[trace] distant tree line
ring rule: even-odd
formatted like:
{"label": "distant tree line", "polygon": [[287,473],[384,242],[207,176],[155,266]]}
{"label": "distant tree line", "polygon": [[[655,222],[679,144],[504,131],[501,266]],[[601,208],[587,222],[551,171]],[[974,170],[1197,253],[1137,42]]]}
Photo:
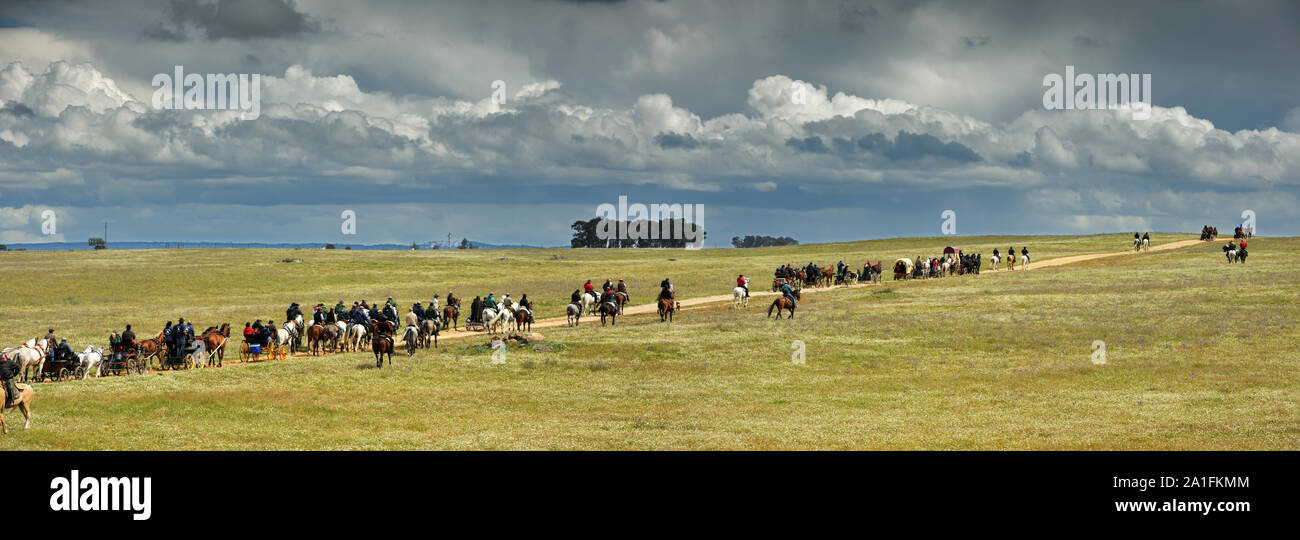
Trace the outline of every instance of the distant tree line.
{"label": "distant tree line", "polygon": [[789,237],[780,237],[747,235],[742,238],[738,236],[732,237],[731,242],[734,248],[739,248],[773,247],[780,246],[798,245],[798,241]]}
{"label": "distant tree line", "polygon": [[[690,242],[683,233],[687,226],[694,227],[695,225],[680,218],[665,220],[610,221],[606,226],[616,234],[605,234],[609,237],[602,240],[600,232],[602,218],[575,221],[571,226],[572,232],[571,248],[685,248]],[[698,231],[701,241],[707,238],[707,231]],[[625,233],[622,238],[616,232],[621,227]],[[655,230],[655,234],[648,233]]]}

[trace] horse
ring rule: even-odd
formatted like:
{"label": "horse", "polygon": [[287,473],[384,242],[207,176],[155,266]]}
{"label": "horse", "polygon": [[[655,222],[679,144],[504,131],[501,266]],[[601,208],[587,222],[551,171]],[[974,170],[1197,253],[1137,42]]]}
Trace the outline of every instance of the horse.
{"label": "horse", "polygon": [[1149,238],[1145,237],[1143,237],[1141,243],[1141,249],[1145,251],[1149,251],[1150,247],[1149,242]]}
{"label": "horse", "polygon": [[661,322],[672,322],[673,314],[677,307],[675,300],[669,299],[661,299],[657,301],[658,307],[658,313],[661,318]]}
{"label": "horse", "polygon": [[372,342],[372,350],[375,356],[378,369],[382,368],[384,363],[382,355],[387,354],[389,364],[391,365],[391,360],[393,349],[393,341],[391,337],[386,335],[376,334]]}
{"label": "horse", "polygon": [[367,334],[367,329],[364,325],[358,324],[349,324],[343,347],[345,351],[350,347],[352,351],[361,351],[360,346]]}
{"label": "horse", "polygon": [[748,300],[746,288],[737,286],[733,290],[733,308],[738,309],[743,308],[747,308]]}
{"label": "horse", "polygon": [[602,326],[605,325],[606,318],[608,315],[611,326],[616,324],[617,307],[611,302],[602,302],[599,309]]}
{"label": "horse", "polygon": [[342,332],[339,329],[339,327],[333,324],[328,324],[322,326],[317,344],[322,351],[337,352],[339,339]]}
{"label": "horse", "polygon": [[[794,303],[783,294],[782,296],[774,300],[770,306],[768,312],[768,317],[772,316],[774,309],[776,314],[776,318],[780,319],[783,310],[789,310],[789,318],[793,318],[795,307]],[[791,292],[796,299],[801,299],[801,289],[795,289]]]}
{"label": "horse", "polygon": [[419,336],[421,347],[425,348],[429,348],[430,337],[432,337],[433,346],[437,348],[437,341],[439,333],[439,325],[437,321],[433,319],[426,319],[420,323],[420,336]]}
{"label": "horse", "polygon": [[209,351],[207,361],[207,365],[212,365],[212,358],[216,356],[218,368],[220,367],[224,358],[224,349],[229,337],[230,327],[230,323],[223,323],[218,330],[217,327],[209,327],[198,339],[204,342],[206,350]]}
{"label": "horse", "polygon": [[1133,247],[1135,251],[1141,251],[1142,245],[1141,239],[1136,237],[1135,236],[1133,243]]}
{"label": "horse", "polygon": [[1008,270],[1014,271],[1016,262],[1016,257],[1014,253],[1008,253],[1006,259],[1007,266]]}
{"label": "horse", "polygon": [[152,359],[158,359],[161,366],[166,348],[163,341],[163,332],[160,331],[158,335],[151,339],[141,340],[137,341],[137,351],[139,359],[145,361],[147,367],[152,368]]}
{"label": "horse", "polygon": [[403,335],[403,340],[407,348],[408,356],[413,356],[416,348],[420,345],[420,329],[416,326],[412,325],[405,327]]}
{"label": "horse", "polygon": [[570,302],[566,308],[566,315],[569,328],[577,325],[583,312],[582,306]]}
{"label": "horse", "polygon": [[1028,254],[1022,254],[1021,259],[1021,264],[1024,270],[1028,270],[1030,263],[1030,258]]}
{"label": "horse", "polygon": [[517,331],[531,331],[531,325],[534,320],[531,310],[521,308],[515,312],[515,322]]}
{"label": "horse", "polygon": [[624,292],[614,292],[614,299],[620,315],[623,313],[623,309],[628,300],[628,295]]}
{"label": "horse", "polygon": [[281,344],[288,344],[290,354],[296,351],[301,342],[304,329],[301,322],[301,316],[294,320],[286,321],[277,332],[277,334],[283,333],[286,338]]}
{"label": "horse", "polygon": [[93,371],[96,378],[100,376],[100,370],[103,357],[103,349],[90,346],[82,353],[76,353],[80,362],[80,366],[84,368],[82,380],[85,380]]}
{"label": "horse", "polygon": [[590,314],[594,314],[599,300],[594,292],[585,292],[580,298],[584,313]]}
{"label": "horse", "polygon": [[992,266],[993,270],[997,270],[1001,259],[998,255],[990,255],[990,262]]}
{"label": "horse", "polygon": [[43,368],[43,364],[49,350],[48,344],[44,338],[31,338],[21,346],[5,349],[0,353],[16,362],[24,382],[29,381],[28,367],[35,367],[35,376],[39,376]]}
{"label": "horse", "polygon": [[307,330],[308,348],[310,353],[314,356],[319,355],[321,351],[321,342],[325,334],[325,327],[321,325],[312,325]]}
{"label": "horse", "polygon": [[449,304],[443,308],[443,320],[442,329],[448,329],[448,323],[450,323],[450,328],[454,329],[457,328],[460,309],[458,305],[451,305]]}
{"label": "horse", "polygon": [[490,333],[497,333],[497,329],[503,325],[508,332],[508,329],[513,317],[508,310],[504,309],[495,310],[491,308],[485,308],[483,311],[483,320],[485,327],[487,327]]}
{"label": "horse", "polygon": [[[7,424],[4,418],[3,411],[17,406],[24,415],[25,419],[24,430],[29,429],[31,422],[31,405],[34,395],[34,389],[28,384],[24,384],[14,383],[18,393],[12,405],[5,403],[0,409],[0,429],[2,429],[4,434],[8,434]],[[0,393],[4,393],[1,389]]]}

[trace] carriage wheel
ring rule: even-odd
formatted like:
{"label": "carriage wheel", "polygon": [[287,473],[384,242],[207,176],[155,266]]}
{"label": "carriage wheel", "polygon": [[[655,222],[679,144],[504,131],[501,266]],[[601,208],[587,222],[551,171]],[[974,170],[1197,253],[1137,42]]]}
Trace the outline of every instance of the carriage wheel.
{"label": "carriage wheel", "polygon": [[66,379],[70,374],[68,368],[60,368],[57,375],[56,381],[60,381]]}
{"label": "carriage wheel", "polygon": [[81,379],[86,373],[86,368],[82,366],[78,366],[72,373],[73,378],[77,379]]}

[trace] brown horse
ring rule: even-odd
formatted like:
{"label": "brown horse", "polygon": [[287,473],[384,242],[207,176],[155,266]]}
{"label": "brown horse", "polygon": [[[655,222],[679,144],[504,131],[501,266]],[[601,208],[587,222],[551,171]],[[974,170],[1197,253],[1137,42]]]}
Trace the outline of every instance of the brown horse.
{"label": "brown horse", "polygon": [[230,329],[230,323],[223,323],[219,329],[216,327],[210,327],[202,334],[197,338],[204,342],[205,348],[208,353],[207,364],[209,367],[214,363],[213,358],[215,355],[217,367],[221,367],[224,356],[225,346],[229,337]]}
{"label": "brown horse", "polygon": [[[768,317],[772,316],[774,309],[775,311],[777,320],[781,318],[782,310],[789,310],[789,318],[793,318],[795,306],[788,297],[782,296],[775,300],[769,308],[768,313]],[[795,289],[791,292],[796,299],[801,299],[801,289]]]}
{"label": "brown horse", "polygon": [[517,331],[531,331],[531,325],[534,320],[530,310],[519,309],[515,313],[515,322]]}
{"label": "brown horse", "polygon": [[611,325],[615,325],[616,323],[615,319],[618,312],[617,307],[608,302],[602,302],[600,305],[599,311],[602,323],[604,327],[606,318],[608,315]]}
{"label": "brown horse", "polygon": [[450,328],[455,329],[458,324],[458,318],[460,310],[458,305],[446,305],[443,310],[443,329],[447,329],[450,323]]}
{"label": "brown horse", "polygon": [[676,310],[678,306],[675,300],[667,299],[660,299],[658,302],[658,313],[661,318],[661,322],[672,322],[673,314]]}
{"label": "brown horse", "polygon": [[617,307],[620,315],[623,313],[623,309],[628,300],[628,295],[624,292],[614,292],[614,300]]}
{"label": "brown horse", "polygon": [[425,348],[429,348],[429,342],[431,337],[434,348],[436,348],[439,334],[439,326],[435,320],[431,319],[426,319],[420,323],[420,333],[419,335],[421,347]]}
{"label": "brown horse", "polygon": [[320,324],[311,325],[307,330],[308,348],[311,355],[319,355],[322,348],[322,341],[326,333],[325,326]]}
{"label": "brown horse", "polygon": [[156,358],[161,363],[166,350],[163,339],[163,332],[160,331],[158,335],[151,339],[141,340],[137,341],[137,346],[138,358],[144,361],[147,368],[152,368],[152,360]]}
{"label": "brown horse", "polygon": [[[29,384],[14,383],[18,393],[13,404],[0,408],[0,429],[2,429],[4,434],[8,434],[7,424],[4,419],[3,410],[15,407],[19,408],[25,417],[25,422],[24,429],[29,429],[31,421],[31,403],[34,396],[34,390]],[[4,390],[0,390],[0,396],[4,394]]]}
{"label": "brown horse", "polygon": [[382,368],[384,364],[383,355],[387,354],[389,366],[391,363],[391,358],[394,346],[393,339],[388,334],[376,334],[372,344],[372,349],[376,359],[377,367]]}

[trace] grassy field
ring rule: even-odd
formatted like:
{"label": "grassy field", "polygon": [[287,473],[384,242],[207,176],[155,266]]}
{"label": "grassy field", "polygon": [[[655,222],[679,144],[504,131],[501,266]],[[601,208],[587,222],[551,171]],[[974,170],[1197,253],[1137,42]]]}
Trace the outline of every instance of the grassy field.
{"label": "grassy field", "polygon": [[[1295,327],[1300,318],[1300,273],[1289,263],[1300,255],[1300,239],[1258,238],[1248,265],[1225,265],[1217,243],[1033,270],[856,288],[805,296],[793,321],[766,320],[764,301],[740,312],[721,304],[687,310],[668,326],[653,316],[628,316],[615,327],[546,328],[541,345],[508,349],[506,365],[493,365],[483,337],[460,339],[378,370],[367,352],[215,369],[37,385],[33,429],[0,439],[3,449],[1276,449],[1295,449],[1300,441],[1300,380]],[[466,299],[488,292],[530,295],[543,318],[560,315],[569,293],[585,279],[626,278],[636,304],[652,300],[659,279],[672,277],[682,298],[726,294],[740,271],[765,288],[776,265],[874,261],[936,253],[952,242],[969,252],[1028,245],[1035,261],[1077,254],[1122,251],[1132,242],[1123,234],[1082,237],[1004,237],[905,239],[747,250],[516,250],[389,252],[210,250],[0,253],[0,342],[11,346],[53,327],[76,348],[104,343],[108,330],[132,322],[140,332],[181,316],[206,325],[282,317],[285,305],[395,297],[404,307],[450,289]],[[1104,340],[1107,363],[1093,364],[1093,341]],[[795,341],[804,343],[806,365],[791,362]],[[1195,237],[1156,234],[1154,244]]]}

